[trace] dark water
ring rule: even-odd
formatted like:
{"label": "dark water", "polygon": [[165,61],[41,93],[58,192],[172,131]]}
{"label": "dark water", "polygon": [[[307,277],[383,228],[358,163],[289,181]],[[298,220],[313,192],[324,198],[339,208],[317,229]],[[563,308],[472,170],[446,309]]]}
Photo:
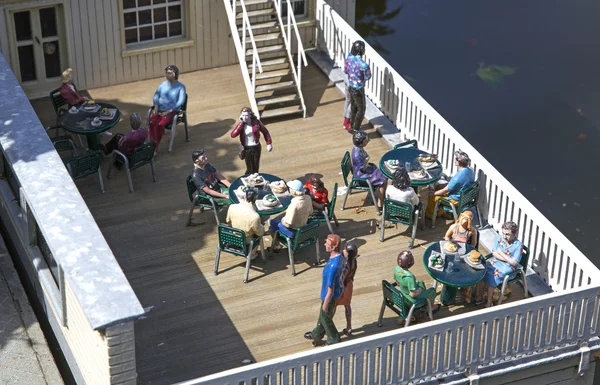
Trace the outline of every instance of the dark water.
{"label": "dark water", "polygon": [[572,1],[534,0],[499,2],[481,2],[462,0],[357,0],[356,29],[411,85],[583,252],[599,267],[600,261],[597,245],[600,238],[600,184],[597,177],[600,164],[600,50],[597,43],[600,39],[600,2],[589,0]]}

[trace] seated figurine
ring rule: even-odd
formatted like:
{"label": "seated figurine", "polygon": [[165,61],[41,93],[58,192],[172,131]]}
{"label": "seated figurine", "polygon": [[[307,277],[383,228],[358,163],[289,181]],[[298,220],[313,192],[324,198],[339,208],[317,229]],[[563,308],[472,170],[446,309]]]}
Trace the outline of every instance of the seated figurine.
{"label": "seated figurine", "polygon": [[386,189],[386,197],[393,200],[410,204],[416,207],[419,203],[419,198],[414,190],[410,185],[411,181],[405,166],[400,165],[393,175],[391,186]]}
{"label": "seated figurine", "polygon": [[313,210],[311,199],[305,192],[303,185],[299,180],[293,180],[287,183],[290,193],[293,197],[290,204],[287,209],[285,215],[281,220],[273,219],[269,220],[269,228],[273,238],[271,249],[274,252],[278,252],[280,248],[279,246],[278,235],[279,232],[290,238],[295,236],[296,231],[308,223],[309,217]]}
{"label": "seated figurine", "polygon": [[[117,134],[106,144],[100,146],[104,154],[111,154],[115,149],[119,151],[128,158],[132,156],[135,148],[141,146],[147,138],[148,132],[145,128],[141,128],[142,121],[140,115],[134,112],[130,117],[130,125],[132,130],[126,134]],[[118,162],[114,162],[117,168],[122,168],[122,163]]]}
{"label": "seated figurine", "polygon": [[[255,189],[248,189],[243,199],[237,204],[230,205],[227,214],[226,222],[231,225],[229,226],[245,231],[247,244],[254,237],[262,237],[264,233],[264,227],[261,222],[259,214],[255,210],[253,206],[256,201],[258,195]],[[253,253],[252,257],[255,258],[257,254]]]}
{"label": "seated figurine", "polygon": [[212,196],[216,204],[225,205],[230,205],[229,195],[227,194],[230,182],[208,162],[208,159],[205,154],[206,150],[197,150],[192,153],[192,159],[194,163],[194,169],[192,173],[192,180],[198,191],[202,191],[211,196]]}
{"label": "seated figurine", "polygon": [[436,294],[435,288],[426,288],[424,282],[421,280],[417,281],[414,275],[409,270],[414,264],[414,259],[413,254],[409,251],[403,251],[398,256],[397,261],[397,265],[394,270],[394,278],[405,299],[408,303],[408,307],[412,306],[417,300],[427,299],[431,302],[433,314],[437,313],[442,306],[439,304],[434,305]]}
{"label": "seated figurine", "polygon": [[452,240],[456,242],[460,242],[467,243],[476,248],[477,242],[477,230],[471,225],[473,217],[473,213],[468,210],[460,214],[456,222],[450,226],[444,237],[445,240]]}
{"label": "seated figurine", "polygon": [[70,67],[62,73],[62,84],[59,89],[60,94],[66,101],[69,106],[70,107],[81,104],[89,100],[88,98],[83,96],[79,94],[76,87],[73,83],[73,71]]}
{"label": "seated figurine", "polygon": [[318,210],[322,210],[328,202],[328,190],[324,186],[324,184],[319,177],[313,176],[307,180],[305,186],[312,200],[313,209]]}
{"label": "seated figurine", "polygon": [[429,218],[433,218],[433,211],[435,207],[435,202],[441,197],[447,198],[453,202],[453,204],[458,205],[460,199],[460,195],[463,190],[473,184],[475,177],[474,171],[469,167],[471,161],[468,155],[459,150],[454,153],[455,159],[455,165],[457,168],[457,172],[450,180],[446,186],[434,192],[429,198],[427,206],[426,216]]}
{"label": "seated figurine", "polygon": [[368,145],[369,140],[366,132],[362,131],[358,131],[353,136],[353,140],[354,146],[352,150],[352,172],[354,177],[359,178],[365,178],[369,180],[373,186],[377,188],[377,204],[380,213],[383,207],[383,203],[387,186],[387,180],[379,168],[368,162],[370,158],[364,148]]}

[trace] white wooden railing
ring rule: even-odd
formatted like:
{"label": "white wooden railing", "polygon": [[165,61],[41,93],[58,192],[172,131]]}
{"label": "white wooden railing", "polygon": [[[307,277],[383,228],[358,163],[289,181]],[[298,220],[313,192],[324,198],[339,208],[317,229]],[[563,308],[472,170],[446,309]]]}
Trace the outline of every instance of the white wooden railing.
{"label": "white wooden railing", "polygon": [[[242,10],[242,35],[241,40],[238,31],[238,26],[236,23],[236,15],[238,0],[224,0],[225,7],[232,36],[238,57],[238,59],[248,95],[250,106],[255,114],[259,116],[258,106],[255,98],[256,78],[256,69],[261,74],[263,71],[246,8],[244,0],[239,0],[239,4]],[[246,60],[246,38],[250,39],[252,50],[252,61],[251,72],[248,68]]]}
{"label": "white wooden railing", "polygon": [[[366,83],[366,95],[399,129],[408,139],[417,139],[420,148],[438,155],[444,167],[444,171],[449,175],[455,171],[453,156],[454,151],[459,149],[467,153],[471,158],[473,167],[481,183],[479,206],[482,215],[497,231],[505,221],[515,221],[519,226],[519,239],[530,248],[532,257],[529,261],[530,265],[545,281],[555,291],[567,290],[592,283],[594,277],[599,277],[599,270],[541,213],[430,105],[371,47],[367,43],[365,58],[372,71],[372,79]],[[328,5],[322,0],[317,0],[317,19],[318,27],[317,48],[327,53],[337,66],[342,67],[352,43],[363,38],[351,27]]]}
{"label": "white wooden railing", "polygon": [[[468,371],[470,375],[476,375],[481,366],[518,358],[533,365],[552,360],[546,353],[552,349],[554,356],[560,355],[567,346],[586,349],[590,347],[595,348],[594,341],[586,346],[584,342],[593,339],[598,333],[598,315],[600,287],[577,288],[569,293],[553,293],[534,299],[516,302],[405,328],[354,340],[324,348],[316,349],[184,382],[179,385],[267,384],[298,385],[325,384],[329,385],[364,384],[403,384],[420,379],[432,379]],[[571,356],[578,355],[578,350],[570,348]],[[480,378],[492,374],[479,373]]]}
{"label": "white wooden railing", "polygon": [[[290,67],[292,71],[303,110],[304,117],[306,117],[306,108],[301,88],[302,64],[307,67],[307,61],[300,33],[294,15],[294,10],[289,0],[286,0],[287,12],[286,23],[284,24],[282,17],[282,0],[273,0],[282,35],[290,64]],[[292,52],[294,42],[296,44],[297,52],[297,64],[295,68]]]}

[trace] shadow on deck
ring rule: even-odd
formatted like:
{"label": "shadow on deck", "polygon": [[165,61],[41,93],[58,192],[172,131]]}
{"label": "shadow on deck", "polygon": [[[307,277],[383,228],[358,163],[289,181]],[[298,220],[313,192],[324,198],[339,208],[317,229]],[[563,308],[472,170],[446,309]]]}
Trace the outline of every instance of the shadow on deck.
{"label": "shadow on deck", "polygon": [[[315,268],[308,263],[314,258],[312,247],[296,254],[297,277],[291,276],[287,254],[282,252],[264,263],[258,259],[251,269],[249,284],[243,284],[244,259],[222,253],[219,276],[212,275],[216,244],[216,227],[212,213],[195,213],[196,221],[205,221],[201,226],[184,227],[189,207],[185,180],[192,170],[191,151],[200,148],[207,149],[210,162],[232,180],[246,169],[237,156],[239,140],[230,138],[229,133],[238,119],[240,109],[248,103],[238,65],[180,75],[180,79],[187,87],[189,96],[188,111],[191,142],[184,143],[183,125],[178,127],[172,154],[166,152],[168,136],[163,141],[156,161],[158,182],[153,184],[149,167],[133,171],[134,193],[129,195],[125,173],[118,173],[110,180],[105,178],[106,194],[100,194],[97,180],[92,176],[76,183],[143,306],[151,309],[144,318],[136,321],[136,350],[138,375],[143,384],[166,384],[202,376],[240,366],[243,360],[261,361],[310,349],[311,343],[303,339],[303,333],[313,328],[318,315],[322,265]],[[273,138],[274,152],[262,154],[261,171],[275,174],[287,180],[298,178],[303,180],[308,173],[321,173],[327,188],[331,191],[334,183],[343,184],[340,173],[340,159],[352,146],[351,136],[342,128],[343,98],[322,73],[311,63],[304,72],[303,89],[310,118],[266,122]],[[398,328],[394,312],[387,311],[381,329],[376,325],[382,298],[381,279],[393,280],[393,271],[398,253],[407,248],[409,231],[402,226],[386,230],[386,242],[379,242],[375,224],[376,215],[372,204],[356,212],[366,194],[356,194],[349,197],[346,211],[335,210],[341,225],[337,230],[343,240],[356,242],[360,248],[352,305],[355,338]],[[127,132],[129,115],[134,111],[145,117],[160,78],[88,91],[92,98],[114,104],[120,108],[124,118],[112,132]],[[428,284],[432,282],[422,266],[422,255],[428,244],[441,238],[450,222],[439,219],[435,229],[418,230],[413,252],[417,261],[412,270]],[[49,99],[40,99],[32,102],[44,126],[52,124],[55,118]],[[372,140],[367,149],[372,159],[378,159],[389,149],[383,140]],[[438,318],[469,311],[475,306],[450,306],[437,313]],[[339,330],[345,327],[344,311],[340,309],[334,319]],[[321,240],[326,239],[327,227],[321,226]],[[105,176],[109,164],[106,158],[102,166]],[[513,299],[522,297],[522,293],[513,290]],[[372,138],[379,137],[374,130],[368,129]],[[326,255],[321,245],[321,257]],[[219,217],[224,221],[225,211]]]}

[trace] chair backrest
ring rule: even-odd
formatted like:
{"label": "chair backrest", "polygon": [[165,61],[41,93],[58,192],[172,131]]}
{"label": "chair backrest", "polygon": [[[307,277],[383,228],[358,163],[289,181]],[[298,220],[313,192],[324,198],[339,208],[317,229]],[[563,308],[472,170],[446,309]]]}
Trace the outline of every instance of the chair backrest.
{"label": "chair backrest", "polygon": [[349,185],[348,179],[348,175],[352,173],[352,167],[350,153],[347,151],[344,155],[344,156],[341,162],[341,167],[343,179],[346,187],[350,186]]}
{"label": "chair backrest", "polygon": [[177,115],[177,122],[179,123],[183,122],[184,118],[184,116],[187,110],[188,94],[186,93],[184,102],[181,107],[179,112]]}
{"label": "chair backrest", "polygon": [[479,181],[474,181],[471,185],[462,190],[460,194],[459,205],[458,209],[459,213],[463,211],[467,208],[476,207],[479,193]]}
{"label": "chair backrest", "polygon": [[396,289],[392,284],[385,280],[382,280],[383,297],[386,304],[389,307],[402,317],[406,317],[406,312],[404,296],[400,290]]}
{"label": "chair backrest", "polygon": [[99,150],[82,156],[73,158],[67,162],[66,167],[70,174],[73,179],[77,179],[82,178],[89,175],[97,172],[100,166],[102,160],[102,156]]}
{"label": "chair backrest", "polygon": [[530,251],[527,246],[523,245],[521,258],[520,263],[520,264],[524,269],[525,273],[527,270],[528,262],[530,255]]}
{"label": "chair backrest", "polygon": [[417,140],[410,140],[405,142],[397,144],[394,147],[394,151],[395,149],[404,148],[414,148],[418,149],[418,144]]}
{"label": "chair backrest", "polygon": [[408,225],[412,225],[414,218],[414,209],[412,205],[408,203],[398,201],[387,198],[385,198],[384,205],[385,220],[396,223],[400,223]]}
{"label": "chair backrest", "polygon": [[239,229],[228,226],[223,224],[218,224],[218,237],[219,247],[222,251],[241,256],[246,256],[248,253],[246,241],[246,235],[244,231]]}
{"label": "chair backrest", "polygon": [[129,168],[132,170],[139,167],[149,163],[153,160],[156,147],[156,142],[151,142],[145,143],[139,146],[134,149],[133,154],[129,160]]}
{"label": "chair backrest", "polygon": [[58,113],[60,107],[67,105],[67,102],[62,96],[59,89],[55,89],[50,92],[49,96],[52,104],[56,114],[57,113]]}
{"label": "chair backrest", "polygon": [[332,220],[334,215],[334,211],[337,198],[338,183],[335,183],[334,186],[332,193],[331,198],[328,204],[328,208],[327,215],[330,221],[331,220]]}
{"label": "chair backrest", "polygon": [[306,225],[297,230],[292,243],[292,250],[295,251],[317,242],[319,234],[319,222],[314,222]]}

